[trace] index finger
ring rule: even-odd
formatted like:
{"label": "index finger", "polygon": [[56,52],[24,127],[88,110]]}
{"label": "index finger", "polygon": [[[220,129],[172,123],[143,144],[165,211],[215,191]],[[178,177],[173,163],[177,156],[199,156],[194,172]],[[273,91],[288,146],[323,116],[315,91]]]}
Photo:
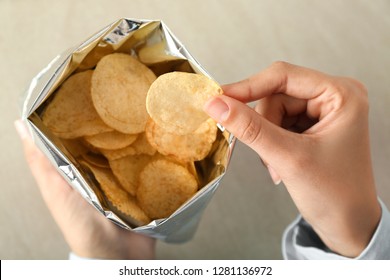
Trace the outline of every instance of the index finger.
{"label": "index finger", "polygon": [[259,73],[252,76],[242,81],[223,86],[224,94],[238,100],[246,103],[258,100],[264,97],[277,93],[283,93],[301,99],[313,99],[325,92],[329,83],[327,83],[332,77],[318,71],[295,65],[284,62],[275,62],[269,67]]}

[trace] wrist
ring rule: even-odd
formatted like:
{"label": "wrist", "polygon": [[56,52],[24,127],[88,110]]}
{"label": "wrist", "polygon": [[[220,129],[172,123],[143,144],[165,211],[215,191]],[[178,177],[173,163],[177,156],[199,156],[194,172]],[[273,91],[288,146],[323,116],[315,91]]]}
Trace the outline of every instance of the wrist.
{"label": "wrist", "polygon": [[353,258],[359,256],[368,245],[378,226],[381,216],[381,208],[379,203],[377,200],[368,207],[360,208],[352,212],[350,210],[342,216],[334,217],[322,231],[320,227],[313,226],[313,228],[329,249],[338,254],[346,257]]}

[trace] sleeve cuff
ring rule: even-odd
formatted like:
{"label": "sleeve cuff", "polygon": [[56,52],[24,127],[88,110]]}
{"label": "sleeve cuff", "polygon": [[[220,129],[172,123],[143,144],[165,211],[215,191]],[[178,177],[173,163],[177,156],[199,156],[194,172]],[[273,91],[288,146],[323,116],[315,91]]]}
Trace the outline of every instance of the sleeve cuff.
{"label": "sleeve cuff", "polygon": [[[306,259],[321,260],[339,260],[343,259],[346,260],[351,258],[349,258],[339,255],[329,250],[314,231],[310,225],[299,215],[287,228],[283,234],[282,243],[282,251],[284,259],[295,259],[302,260]],[[354,258],[357,260],[372,260],[377,259],[386,260],[390,259],[390,215],[389,211],[383,202],[379,200],[382,210],[381,219],[375,232],[371,240],[367,246],[358,257]]]}
{"label": "sleeve cuff", "polygon": [[69,255],[69,260],[83,261],[86,260],[96,260],[98,259],[91,258],[81,257],[77,255],[73,252],[70,252]]}

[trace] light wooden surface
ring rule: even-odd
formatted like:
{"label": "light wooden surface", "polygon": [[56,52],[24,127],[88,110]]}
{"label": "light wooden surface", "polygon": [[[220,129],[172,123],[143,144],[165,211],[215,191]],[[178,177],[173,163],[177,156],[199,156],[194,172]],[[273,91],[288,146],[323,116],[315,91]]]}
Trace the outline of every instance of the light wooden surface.
{"label": "light wooden surface", "polygon": [[[361,0],[328,1],[312,0],[283,1],[243,0],[178,1],[121,0],[103,1],[83,0],[56,1],[48,0],[0,0],[0,96],[1,132],[0,177],[2,181],[0,200],[0,259],[67,259],[68,248],[45,206],[23,158],[20,142],[13,128],[13,122],[19,115],[20,95],[28,85],[31,78],[55,56],[67,48],[79,43],[99,29],[121,17],[162,19],[204,67],[221,83],[233,82],[261,70],[277,59],[321,70],[331,74],[356,77],[366,85],[370,94],[370,132],[374,167],[379,194],[386,203],[390,205],[390,3],[386,0],[365,1]],[[280,242],[283,229],[296,215],[296,210],[283,186],[274,187],[258,157],[249,149],[238,143],[227,175],[217,193],[206,210],[194,239],[186,244],[174,245],[158,243],[158,258],[166,259],[281,259]]]}

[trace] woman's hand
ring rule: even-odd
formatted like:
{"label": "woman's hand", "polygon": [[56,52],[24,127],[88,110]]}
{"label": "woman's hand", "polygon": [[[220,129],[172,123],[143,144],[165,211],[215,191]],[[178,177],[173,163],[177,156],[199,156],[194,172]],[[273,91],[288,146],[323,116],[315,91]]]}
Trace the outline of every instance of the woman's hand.
{"label": "woman's hand", "polygon": [[[275,183],[283,182],[301,214],[310,224],[326,245],[335,252],[348,257],[355,257],[366,247],[372,236],[380,219],[381,212],[377,197],[373,175],[370,154],[368,122],[368,101],[366,89],[361,83],[349,78],[336,77],[282,62],[277,62],[258,74],[240,82],[225,86],[223,95],[209,100],[205,107],[205,111],[240,140],[258,153],[268,168]],[[254,109],[244,103],[258,101]]]}

